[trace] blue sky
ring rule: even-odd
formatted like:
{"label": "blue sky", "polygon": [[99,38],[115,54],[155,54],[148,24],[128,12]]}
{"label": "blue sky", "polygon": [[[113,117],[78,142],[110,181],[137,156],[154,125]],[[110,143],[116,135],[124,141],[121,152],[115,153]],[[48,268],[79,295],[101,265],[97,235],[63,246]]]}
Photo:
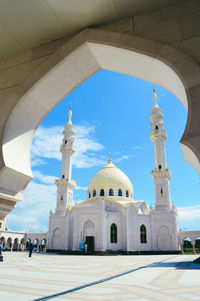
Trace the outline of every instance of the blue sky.
{"label": "blue sky", "polygon": [[[62,137],[62,130],[67,121],[70,103],[72,103],[72,119],[76,132],[76,153],[73,160],[73,167],[72,178],[76,181],[77,186],[74,192],[74,201],[81,201],[87,198],[86,192],[89,182],[95,173],[107,163],[110,152],[114,164],[127,174],[133,184],[135,200],[145,200],[147,205],[154,204],[154,187],[150,172],[154,167],[153,145],[149,138],[150,129],[150,112],[153,106],[153,84],[130,76],[109,71],[101,70],[94,75],[76,89],[51,111],[42,122],[37,130],[33,140],[31,155],[31,162],[34,179],[28,186],[24,195],[24,200],[17,205],[7,219],[7,226],[13,230],[24,231],[46,231],[48,227],[48,218],[49,210],[55,208],[56,200],[56,188],[54,184],[55,178],[60,177],[61,161],[61,155],[59,151]],[[179,214],[179,228],[184,229],[200,229],[199,177],[195,169],[184,161],[179,142],[185,127],[187,117],[187,113],[180,101],[170,92],[160,87],[155,87],[158,98],[158,104],[162,110],[168,137],[166,144],[167,164],[172,173],[171,186],[171,200],[177,206]]]}

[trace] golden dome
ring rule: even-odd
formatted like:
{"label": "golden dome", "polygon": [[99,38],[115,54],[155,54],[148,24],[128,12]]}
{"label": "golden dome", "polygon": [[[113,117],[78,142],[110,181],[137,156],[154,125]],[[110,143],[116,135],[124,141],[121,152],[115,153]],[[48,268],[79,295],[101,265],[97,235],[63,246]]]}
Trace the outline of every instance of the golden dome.
{"label": "golden dome", "polygon": [[88,187],[88,191],[92,197],[93,195],[94,190],[96,191],[96,195],[98,196],[100,195],[100,191],[103,189],[105,193],[105,196],[109,196],[109,189],[113,189],[114,193],[114,196],[118,196],[118,193],[120,189],[122,192],[122,197],[128,197],[132,198],[133,194],[133,187],[131,182],[127,176],[118,168],[112,163],[110,159],[108,164],[97,172],[91,180]]}

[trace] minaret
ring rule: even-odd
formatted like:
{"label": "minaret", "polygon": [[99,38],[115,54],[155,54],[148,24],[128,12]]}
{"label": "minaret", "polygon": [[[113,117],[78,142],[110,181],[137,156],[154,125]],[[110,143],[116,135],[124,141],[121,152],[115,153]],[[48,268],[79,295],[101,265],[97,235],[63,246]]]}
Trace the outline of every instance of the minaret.
{"label": "minaret", "polygon": [[164,117],[157,103],[157,96],[154,89],[154,93],[153,97],[154,101],[154,106],[151,112],[150,120],[152,121],[151,126],[152,130],[150,134],[150,140],[153,142],[154,152],[155,169],[151,170],[151,174],[154,180],[155,192],[155,205],[156,211],[168,211],[171,209],[171,205],[170,186],[169,181],[171,177],[170,171],[167,167],[166,158],[165,145],[165,141],[167,138],[166,132],[164,128],[164,124],[163,121]]}
{"label": "minaret", "polygon": [[62,154],[62,158],[61,177],[60,179],[56,179],[55,183],[57,186],[57,195],[56,214],[60,215],[64,215],[66,211],[66,208],[71,206],[72,205],[73,195],[73,188],[75,187],[76,183],[71,179],[72,167],[72,157],[75,152],[74,139],[75,133],[73,125],[71,120],[72,114],[71,107],[70,105],[70,110],[68,116],[68,121],[64,128],[63,132],[63,136],[62,143],[60,147],[60,151]]}

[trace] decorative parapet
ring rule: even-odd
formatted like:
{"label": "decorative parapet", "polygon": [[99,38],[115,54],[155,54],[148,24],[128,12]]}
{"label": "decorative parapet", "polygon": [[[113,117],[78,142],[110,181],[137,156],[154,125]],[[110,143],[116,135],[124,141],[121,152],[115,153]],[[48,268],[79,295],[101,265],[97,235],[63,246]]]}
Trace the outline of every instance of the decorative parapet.
{"label": "decorative parapet", "polygon": [[160,169],[155,169],[151,170],[151,176],[154,177],[165,177],[167,176],[170,180],[171,176],[171,173],[169,169],[170,168],[164,168]]}
{"label": "decorative parapet", "polygon": [[61,179],[57,179],[55,180],[55,184],[58,186],[63,186],[70,185],[71,187],[75,187],[76,186],[76,182],[74,180],[62,178]]}

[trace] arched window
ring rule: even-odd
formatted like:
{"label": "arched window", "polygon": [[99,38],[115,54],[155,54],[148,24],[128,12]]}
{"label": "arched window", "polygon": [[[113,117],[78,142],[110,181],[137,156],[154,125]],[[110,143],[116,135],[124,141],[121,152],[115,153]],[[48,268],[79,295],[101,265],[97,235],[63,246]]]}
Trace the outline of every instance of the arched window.
{"label": "arched window", "polygon": [[89,191],[89,198],[91,198],[91,193]]}
{"label": "arched window", "polygon": [[161,198],[163,195],[163,189],[161,187],[160,194]]}
{"label": "arched window", "polygon": [[105,195],[104,190],[105,189],[101,189],[100,192],[100,196],[104,196]]}
{"label": "arched window", "polygon": [[129,197],[129,193],[127,189],[126,193],[126,197]]}
{"label": "arched window", "polygon": [[122,190],[120,188],[118,191],[118,196],[122,196]]}
{"label": "arched window", "polygon": [[114,196],[114,191],[111,187],[109,190],[109,196]]}
{"label": "arched window", "polygon": [[146,229],[145,225],[141,225],[140,230],[140,242],[143,243],[147,243],[146,230]]}
{"label": "arched window", "polygon": [[93,197],[97,196],[96,195],[96,190],[94,190],[93,193]]}
{"label": "arched window", "polygon": [[117,243],[117,227],[115,223],[113,223],[110,228],[110,242],[113,243]]}

